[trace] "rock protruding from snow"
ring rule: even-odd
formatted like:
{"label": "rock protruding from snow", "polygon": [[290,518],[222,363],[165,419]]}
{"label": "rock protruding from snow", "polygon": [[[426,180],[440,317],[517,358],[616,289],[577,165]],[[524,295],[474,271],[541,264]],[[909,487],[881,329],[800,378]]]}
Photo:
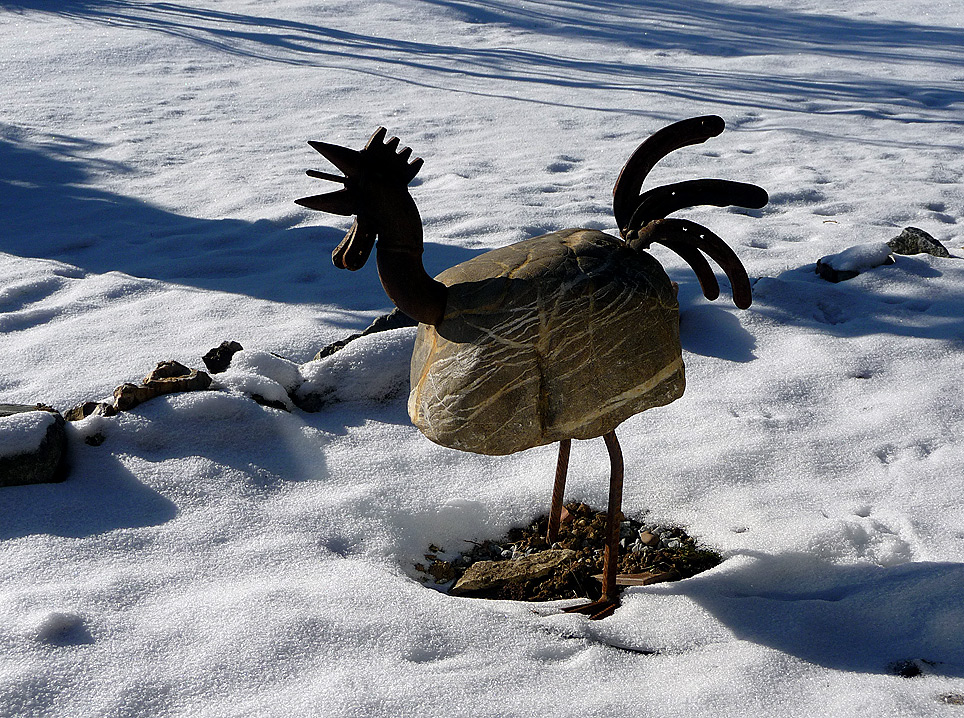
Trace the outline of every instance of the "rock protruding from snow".
{"label": "rock protruding from snow", "polygon": [[836,283],[850,279],[869,269],[886,264],[893,264],[892,250],[888,243],[880,242],[852,246],[837,254],[825,256],[816,262],[816,273],[825,280]]}
{"label": "rock protruding from snow", "polygon": [[541,578],[549,574],[558,566],[566,561],[571,561],[577,553],[570,549],[549,549],[512,561],[481,561],[471,565],[450,591],[453,595],[466,596],[481,594],[514,581],[529,581]]}
{"label": "rock protruding from snow", "polygon": [[303,411],[315,412],[330,404],[346,401],[386,401],[408,391],[410,362],[416,334],[415,327],[373,333],[359,338],[333,354],[300,366],[303,382],[290,396]]}
{"label": "rock protruding from snow", "polygon": [[211,384],[211,377],[205,372],[189,368],[175,361],[165,361],[159,363],[140,385],[125,383],[114,390],[115,408],[120,411],[129,410],[143,402],[164,394],[207,389]]}
{"label": "rock protruding from snow", "polygon": [[951,256],[947,249],[941,243],[928,233],[918,228],[912,227],[906,227],[899,236],[892,239],[887,243],[890,249],[895,253],[903,255],[911,255],[925,253],[942,258],[950,258]]}
{"label": "rock protruding from snow", "polygon": [[66,477],[66,435],[64,418],[57,412],[41,405],[22,405],[0,404],[0,486],[10,486],[63,481]]}
{"label": "rock protruding from snow", "polygon": [[211,349],[201,358],[210,374],[222,373],[230,366],[232,359],[236,353],[243,350],[242,345],[235,341],[223,341],[219,346]]}
{"label": "rock protruding from snow", "polygon": [[357,339],[371,334],[390,330],[417,326],[418,322],[396,308],[391,312],[375,319],[370,326],[360,333],[353,334],[343,339],[332,343],[321,349],[315,356],[313,360],[318,361],[342,349],[351,342]]}
{"label": "rock protruding from snow", "polygon": [[78,421],[93,415],[96,416],[114,416],[117,412],[113,404],[109,404],[105,402],[87,401],[79,404],[67,411],[64,416],[67,421]]}

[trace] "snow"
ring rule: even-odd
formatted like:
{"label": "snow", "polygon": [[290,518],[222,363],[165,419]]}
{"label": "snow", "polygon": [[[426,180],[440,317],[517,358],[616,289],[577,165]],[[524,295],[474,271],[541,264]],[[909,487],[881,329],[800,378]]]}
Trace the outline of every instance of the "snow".
{"label": "snow", "polygon": [[55,414],[44,411],[28,411],[0,417],[0,457],[11,457],[35,451],[40,445],[46,436],[47,430],[55,421]]}
{"label": "snow", "polygon": [[874,242],[850,247],[836,254],[822,258],[821,262],[827,264],[833,269],[839,271],[854,271],[859,272],[885,264],[892,255],[892,250],[886,242]]}
{"label": "snow", "polygon": [[[964,263],[960,259],[964,11],[947,0],[841,0],[832,10],[809,0],[737,0],[612,2],[207,0],[179,3],[0,0],[0,217],[0,402],[70,407],[145,376],[162,359],[201,367],[200,356],[226,339],[245,346],[211,391],[161,396],[120,415],[69,423],[71,474],[65,483],[0,490],[0,716],[391,716],[402,715],[929,716],[955,713],[940,697],[964,692],[964,510],[964,351]],[[728,557],[718,568],[683,582],[628,589],[620,610],[601,623],[558,612],[560,606],[462,600],[418,584],[413,566],[434,542],[451,554],[547,510],[556,450],[545,446],[504,458],[470,455],[434,446],[410,425],[404,403],[412,329],[367,337],[320,363],[309,362],[319,348],[360,330],[390,308],[372,263],[355,274],[336,270],[327,258],[350,220],[304,211],[292,199],[324,190],[304,169],[329,169],[305,141],[317,139],[358,147],[382,124],[427,161],[412,188],[426,227],[426,266],[433,273],[490,248],[569,226],[613,229],[610,191],[619,168],[642,138],[672,121],[709,112],[726,118],[726,133],[661,161],[651,183],[715,176],[756,183],[771,192],[762,211],[699,208],[685,213],[731,243],[754,281],[754,306],[738,312],[727,296],[706,303],[690,270],[669,251],[653,250],[679,286],[688,389],[679,402],[635,416],[619,428],[626,464],[625,512],[681,526]],[[814,275],[817,258],[890,239],[910,224],[931,233],[957,257],[907,256],[836,285]],[[574,445],[568,497],[604,506],[609,466],[600,440]],[[303,412],[286,397],[295,385],[328,401],[318,413]],[[892,664],[910,662],[923,672],[915,678],[896,677]],[[254,394],[286,404],[289,412],[255,403]]]}

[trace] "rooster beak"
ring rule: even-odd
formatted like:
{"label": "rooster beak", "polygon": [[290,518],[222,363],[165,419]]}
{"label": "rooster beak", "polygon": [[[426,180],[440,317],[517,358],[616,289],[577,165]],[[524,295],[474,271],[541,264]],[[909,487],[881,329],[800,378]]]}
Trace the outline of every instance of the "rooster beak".
{"label": "rooster beak", "polygon": [[375,244],[376,232],[362,217],[357,217],[345,237],[332,253],[332,261],[337,268],[355,271],[363,267],[367,261]]}

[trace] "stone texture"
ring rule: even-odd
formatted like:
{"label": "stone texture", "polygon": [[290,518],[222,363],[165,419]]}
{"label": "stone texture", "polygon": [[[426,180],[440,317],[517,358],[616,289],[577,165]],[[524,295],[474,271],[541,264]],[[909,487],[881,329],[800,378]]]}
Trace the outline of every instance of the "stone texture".
{"label": "stone texture", "polygon": [[444,271],[437,279],[450,287],[445,317],[437,327],[420,325],[412,359],[409,410],[413,423],[432,441],[451,448],[485,454],[503,455],[566,438],[586,439],[603,435],[631,416],[646,409],[671,403],[684,392],[684,375],[679,338],[678,306],[670,281],[657,261],[645,252],[635,252],[619,239],[593,230],[565,230],[494,250]]}
{"label": "stone texture", "polygon": [[837,283],[851,279],[863,272],[876,267],[895,263],[890,246],[883,242],[875,242],[850,247],[836,254],[823,257],[816,262],[816,272],[821,278],[833,283]]}
{"label": "stone texture", "polygon": [[854,270],[839,270],[834,268],[829,262],[825,261],[825,258],[817,259],[815,271],[818,276],[827,281],[833,283],[838,283],[858,276],[861,272]]}
{"label": "stone texture", "polygon": [[950,258],[951,256],[948,251],[940,242],[923,230],[913,227],[906,227],[899,236],[892,239],[887,243],[893,252],[904,255],[910,255],[924,253],[943,258]]}
{"label": "stone texture", "polygon": [[66,412],[64,416],[67,421],[78,421],[89,416],[114,416],[117,412],[113,405],[102,402],[88,401],[77,405]]}
{"label": "stone texture", "polygon": [[8,455],[0,455],[0,486],[10,486],[63,481],[67,475],[67,440],[64,419],[57,411],[42,405],[22,405],[0,404],[0,423],[5,418],[27,412],[47,412],[55,418],[52,422],[45,422],[45,427],[41,428],[42,436],[38,436],[34,447],[24,451],[16,451]]}
{"label": "stone texture", "polygon": [[490,591],[514,581],[531,581],[545,577],[563,562],[572,560],[576,555],[575,551],[568,549],[549,549],[518,559],[499,561],[480,561],[471,565],[450,591],[453,595],[465,596]]}
{"label": "stone texture", "polygon": [[191,369],[175,361],[159,362],[157,366],[140,385],[125,383],[114,390],[114,407],[120,411],[129,410],[143,402],[164,394],[207,389],[212,382],[210,376],[202,371]]}

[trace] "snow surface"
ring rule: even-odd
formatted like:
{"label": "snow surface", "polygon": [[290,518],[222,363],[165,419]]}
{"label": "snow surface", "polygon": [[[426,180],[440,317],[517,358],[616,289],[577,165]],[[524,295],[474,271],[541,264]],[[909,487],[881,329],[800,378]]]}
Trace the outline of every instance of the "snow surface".
{"label": "snow surface", "polygon": [[[964,261],[918,255],[833,286],[814,275],[815,259],[920,226],[960,257],[964,147],[964,8],[953,0],[811,0],[606,0],[394,0],[201,0],[194,2],[0,0],[0,403],[47,403],[63,410],[145,376],[160,359],[198,366],[204,352],[229,338],[246,347],[214,391],[164,396],[117,416],[70,423],[72,474],[64,484],[3,488],[0,500],[0,716],[393,716],[402,715],[923,716],[959,714],[942,696],[964,693],[964,392]],[[688,388],[682,400],[627,420],[620,431],[626,463],[625,511],[680,525],[728,557],[718,568],[683,582],[629,589],[614,617],[597,623],[544,606],[453,598],[417,583],[412,566],[433,542],[451,554],[546,511],[556,450],[546,446],[501,459],[464,454],[432,445],[411,426],[397,385],[411,332],[373,338],[321,368],[304,366],[322,346],[361,329],[389,307],[371,263],[358,273],[339,272],[327,259],[348,221],[303,210],[291,200],[324,189],[303,170],[327,167],[305,140],[322,139],[358,147],[382,124],[427,161],[412,189],[426,226],[426,264],[433,273],[484,250],[567,226],[612,229],[610,189],[621,165],[642,138],[671,121],[711,112],[727,119],[726,133],[661,161],[652,182],[718,176],[760,184],[772,195],[763,211],[697,208],[684,215],[709,226],[735,248],[755,283],[751,309],[701,299],[693,273],[669,252],[655,251],[679,286]],[[609,465],[601,441],[575,445],[568,497],[604,506]],[[338,398],[315,414],[260,406],[248,394],[277,399],[304,374]],[[897,678],[890,664],[916,660],[922,677]]]}
{"label": "snow surface", "polygon": [[833,269],[839,271],[863,271],[885,264],[892,255],[892,250],[886,242],[871,242],[850,247],[836,254],[821,258],[821,262],[828,265]]}
{"label": "snow surface", "polygon": [[29,411],[0,417],[0,457],[11,457],[34,451],[40,446],[46,436],[47,430],[56,420],[54,414],[46,411]]}

